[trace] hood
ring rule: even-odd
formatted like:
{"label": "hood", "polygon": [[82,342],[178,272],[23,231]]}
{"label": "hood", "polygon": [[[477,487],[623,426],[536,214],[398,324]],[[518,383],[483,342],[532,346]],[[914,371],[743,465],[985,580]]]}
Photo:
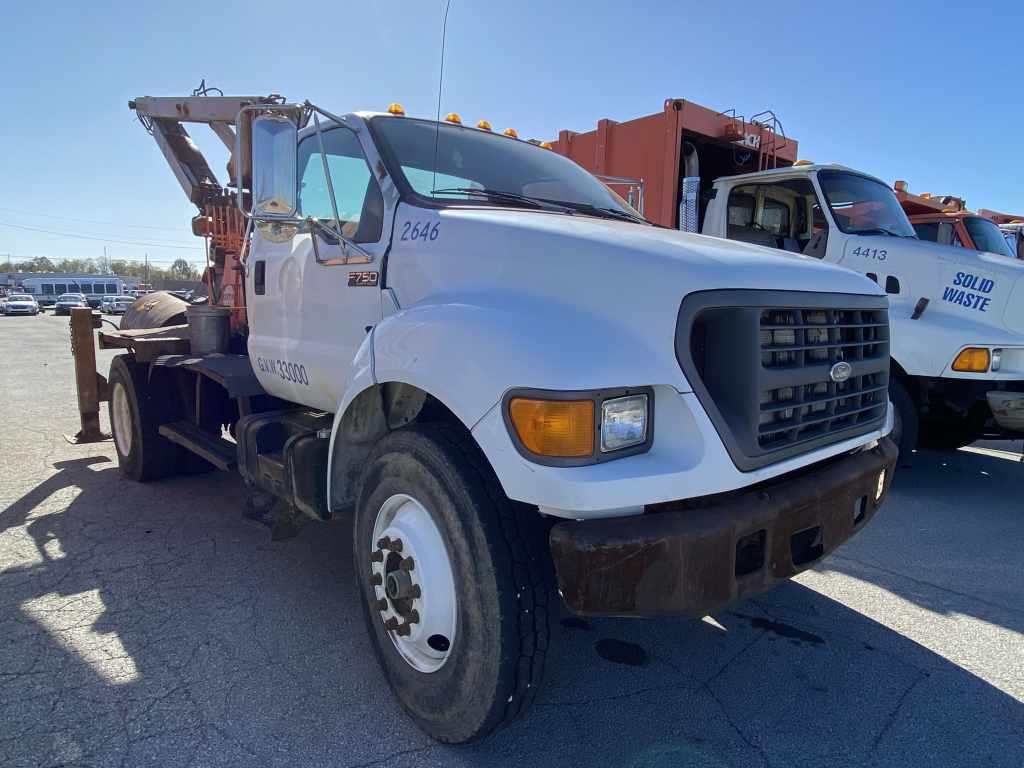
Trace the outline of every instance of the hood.
{"label": "hood", "polygon": [[[840,264],[858,270],[898,276],[902,293],[910,296],[912,303],[923,297],[929,299],[929,311],[947,313],[966,323],[996,327],[1015,334],[1024,334],[1024,261],[955,246],[948,246],[922,240],[873,235],[848,238]],[[883,253],[886,259],[880,261],[877,256]]]}
{"label": "hood", "polygon": [[555,252],[573,261],[580,259],[579,268],[605,266],[634,277],[645,271],[656,281],[671,275],[684,279],[693,290],[716,288],[738,288],[838,292],[878,295],[882,293],[876,284],[864,277],[813,258],[754,245],[670,229],[597,218],[505,209],[464,209],[445,210],[441,216],[470,229],[487,228],[510,241]]}
{"label": "hood", "polygon": [[[480,345],[500,344],[517,363],[517,370],[535,372],[522,386],[582,389],[609,386],[669,384],[684,392],[688,386],[676,356],[676,330],[681,304],[686,295],[702,291],[736,289],[884,295],[876,284],[861,275],[819,261],[735,242],[632,223],[578,216],[506,209],[462,208],[427,210],[403,204],[398,209],[386,278],[408,323],[421,316],[436,326],[442,317],[458,317],[442,337],[463,340],[467,334],[477,334]],[[436,240],[401,238],[416,226],[438,232]]]}

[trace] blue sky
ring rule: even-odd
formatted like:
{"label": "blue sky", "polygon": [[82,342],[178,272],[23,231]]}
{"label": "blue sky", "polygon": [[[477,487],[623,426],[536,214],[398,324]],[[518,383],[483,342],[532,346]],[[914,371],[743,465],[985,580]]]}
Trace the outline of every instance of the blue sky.
{"label": "blue sky", "polygon": [[[941,3],[849,2],[832,11],[824,3],[757,3],[560,1],[500,3],[452,0],[442,107],[473,121],[486,116],[498,129],[513,125],[523,136],[554,137],[559,129],[588,130],[603,116],[623,120],[657,111],[666,97],[682,97],[715,109],[732,108],[746,115],[772,108],[800,143],[803,158],[843,163],[891,180],[908,179],[913,191],[959,194],[972,206],[1024,213],[1020,126],[1024,124],[1019,78],[1024,69],[1024,2],[959,4],[957,16]],[[8,2],[0,14],[0,66],[6,74],[0,136],[0,260],[39,256],[84,258],[107,253],[113,258],[202,261],[202,249],[188,228],[193,212],[154,144],[125,106],[132,96],[188,94],[202,78],[232,94],[282,93],[295,100],[309,98],[336,112],[381,108],[400,100],[412,115],[434,114],[443,0],[285,3],[220,1],[215,3],[75,2]],[[194,130],[201,147],[217,150],[215,171],[224,167],[217,140]],[[75,234],[77,240],[8,225]]]}

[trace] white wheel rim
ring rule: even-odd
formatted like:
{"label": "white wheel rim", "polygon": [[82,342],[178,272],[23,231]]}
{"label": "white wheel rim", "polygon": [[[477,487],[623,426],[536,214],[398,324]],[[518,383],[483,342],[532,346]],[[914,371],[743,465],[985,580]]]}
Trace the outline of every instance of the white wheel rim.
{"label": "white wheel rim", "polygon": [[133,438],[130,407],[125,387],[121,382],[117,382],[114,386],[111,398],[112,430],[117,447],[121,455],[126,456],[130,454]]}
{"label": "white wheel rim", "polygon": [[374,595],[372,609],[377,612],[397,651],[410,666],[420,672],[431,673],[440,669],[448,659],[455,642],[457,603],[452,569],[447,549],[440,531],[429,513],[419,501],[405,494],[396,494],[386,500],[377,514],[369,544],[371,555],[371,584]]}

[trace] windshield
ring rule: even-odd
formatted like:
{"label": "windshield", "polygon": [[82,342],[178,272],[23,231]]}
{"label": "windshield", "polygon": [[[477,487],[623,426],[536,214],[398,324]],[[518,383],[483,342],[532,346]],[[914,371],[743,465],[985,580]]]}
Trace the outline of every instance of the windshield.
{"label": "windshield", "polygon": [[850,172],[824,170],[819,172],[818,177],[824,194],[837,225],[843,232],[850,234],[883,234],[904,237],[916,238],[915,232],[892,190],[881,182]]}
{"label": "windshield", "polygon": [[1010,258],[1016,258],[1016,254],[1011,249],[998,226],[990,220],[977,216],[969,216],[964,218],[964,223],[977,250],[993,253]]}
{"label": "windshield", "polygon": [[59,297],[58,301],[81,301],[83,297],[79,294],[64,294]]}
{"label": "windshield", "polygon": [[33,297],[26,295],[15,295],[8,297],[8,301],[15,302],[29,302],[33,301]]}
{"label": "windshield", "polygon": [[121,303],[134,303],[136,297],[128,296],[119,296],[112,299],[114,302]]}
{"label": "windshield", "polygon": [[[401,117],[375,117],[370,121],[383,153],[393,167],[397,166],[414,194],[444,205],[495,204],[516,207],[543,207],[544,201],[591,209],[607,209],[620,214],[639,216],[608,188],[574,162],[551,151],[526,142],[481,130],[452,124],[443,124]],[[476,194],[472,190],[486,190],[497,194],[492,195]],[[436,176],[435,182],[435,142],[437,149]],[[542,201],[539,206],[530,200]]]}

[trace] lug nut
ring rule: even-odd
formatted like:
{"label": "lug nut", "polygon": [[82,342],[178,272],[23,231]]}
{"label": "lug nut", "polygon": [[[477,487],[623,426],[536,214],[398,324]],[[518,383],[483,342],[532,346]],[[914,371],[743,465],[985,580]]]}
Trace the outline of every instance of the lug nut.
{"label": "lug nut", "polygon": [[391,542],[390,538],[385,536],[378,540],[377,547],[382,550],[391,548]]}
{"label": "lug nut", "polygon": [[374,607],[379,611],[384,612],[388,607],[388,602],[385,598],[381,598],[373,602]]}
{"label": "lug nut", "polygon": [[382,585],[383,581],[381,574],[373,574],[370,579],[370,584],[373,586],[378,586]]}
{"label": "lug nut", "polygon": [[419,623],[420,617],[416,609],[412,609],[408,615],[407,624],[412,624]]}
{"label": "lug nut", "polygon": [[412,557],[406,557],[400,562],[399,567],[401,570],[408,571],[412,571],[414,568],[414,561]]}
{"label": "lug nut", "polygon": [[403,543],[401,539],[396,538],[391,540],[390,544],[391,544],[390,548],[392,551],[400,553],[403,549]]}
{"label": "lug nut", "polygon": [[411,630],[410,626],[408,622],[402,624],[397,628],[396,633],[400,636],[407,636],[411,634]]}
{"label": "lug nut", "polygon": [[413,584],[411,588],[409,594],[411,598],[416,599],[420,598],[422,594],[422,590],[418,584]]}
{"label": "lug nut", "polygon": [[371,553],[371,562],[383,562],[383,558],[384,559],[382,550],[378,549]]}
{"label": "lug nut", "polygon": [[395,631],[399,629],[399,622],[396,617],[391,617],[385,621],[384,625],[387,631]]}

